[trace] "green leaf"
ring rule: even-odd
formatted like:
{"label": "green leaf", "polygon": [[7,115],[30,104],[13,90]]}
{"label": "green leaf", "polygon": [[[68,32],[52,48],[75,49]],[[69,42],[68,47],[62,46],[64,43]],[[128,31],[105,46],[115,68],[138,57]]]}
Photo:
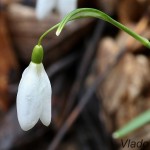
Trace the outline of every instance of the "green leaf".
{"label": "green leaf", "polygon": [[112,24],[120,29],[124,31],[140,42],[145,46],[148,48],[150,48],[150,42],[145,38],[137,34],[130,29],[113,19],[109,16],[103,12],[96,9],[90,8],[79,8],[81,9],[77,9],[68,14],[60,23],[56,32],[57,37],[60,34],[64,27],[69,21],[83,18],[92,17],[98,18],[108,22]]}
{"label": "green leaf", "polygon": [[150,110],[148,110],[146,111],[137,117],[132,120],[123,127],[122,128],[118,130],[113,133],[113,137],[117,139],[117,138],[121,138],[132,132],[137,129],[141,127],[147,123],[150,122]]}

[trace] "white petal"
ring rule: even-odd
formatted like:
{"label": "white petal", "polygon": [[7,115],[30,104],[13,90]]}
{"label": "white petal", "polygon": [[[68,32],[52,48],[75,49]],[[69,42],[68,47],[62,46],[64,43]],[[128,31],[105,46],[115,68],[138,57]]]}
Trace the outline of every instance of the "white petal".
{"label": "white petal", "polygon": [[42,91],[42,98],[41,96],[43,104],[42,111],[40,118],[41,122],[46,126],[48,126],[50,124],[51,120],[51,87],[49,79],[45,71],[44,66],[43,69],[41,79],[41,88],[45,89]]}
{"label": "white petal", "polygon": [[36,124],[39,119],[42,109],[42,102],[39,95],[41,94],[39,91],[40,83],[41,85],[40,80],[42,64],[40,64],[38,65],[31,62],[29,66],[27,67],[23,73],[22,78],[19,85],[17,97],[17,113],[19,122],[22,129],[26,131],[30,129]]}
{"label": "white petal", "polygon": [[57,8],[60,14],[61,18],[62,18],[67,14],[77,8],[77,0],[58,0]]}
{"label": "white petal", "polygon": [[45,18],[56,6],[57,0],[37,0],[36,7],[36,15],[39,20],[41,20]]}

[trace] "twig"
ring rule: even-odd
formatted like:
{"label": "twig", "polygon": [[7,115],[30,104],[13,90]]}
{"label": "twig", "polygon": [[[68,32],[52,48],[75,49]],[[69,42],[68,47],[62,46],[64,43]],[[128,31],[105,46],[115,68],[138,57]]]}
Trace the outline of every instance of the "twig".
{"label": "twig", "polygon": [[95,53],[97,48],[96,48],[99,41],[100,37],[101,36],[104,29],[105,23],[104,21],[98,21],[97,27],[96,28],[94,32],[94,34],[90,40],[89,38],[89,41],[87,45],[86,51],[80,66],[77,73],[77,76],[71,90],[69,97],[67,101],[65,110],[64,111],[64,116],[62,120],[65,118],[66,118],[67,115],[71,110],[76,99],[77,95],[79,92],[81,88],[81,86],[83,82],[87,72],[90,64],[91,64],[92,59]]}
{"label": "twig", "polygon": [[103,76],[98,77],[95,81],[92,87],[88,89],[87,90],[85,94],[81,99],[77,105],[71,113],[70,115],[65,122],[56,135],[54,139],[48,149],[49,150],[55,150],[56,148],[59,144],[61,140],[66,133],[72,125],[79,115],[83,109],[90,99],[92,95],[93,95],[97,88],[107,77],[116,64],[117,64],[125,53],[127,49],[125,48],[123,48],[116,57],[116,58],[112,64],[108,67],[107,67],[106,71],[101,75]]}
{"label": "twig", "polygon": [[75,53],[71,54],[68,56],[60,60],[53,64],[48,68],[47,69],[46,71],[48,75],[50,78],[54,76],[56,74],[65,69],[69,67],[76,61],[77,61],[78,58],[79,60],[80,55],[78,53]]}
{"label": "twig", "polygon": [[102,136],[100,135],[99,134],[96,128],[95,129],[95,124],[94,126],[93,121],[91,117],[89,112],[87,111],[89,110],[85,110],[82,114],[83,121],[84,121],[87,127],[89,132],[90,132],[90,134],[92,137],[94,144],[93,144],[95,148],[92,149],[97,150],[98,150],[102,148],[104,150],[108,150],[107,144],[106,147],[103,143]]}

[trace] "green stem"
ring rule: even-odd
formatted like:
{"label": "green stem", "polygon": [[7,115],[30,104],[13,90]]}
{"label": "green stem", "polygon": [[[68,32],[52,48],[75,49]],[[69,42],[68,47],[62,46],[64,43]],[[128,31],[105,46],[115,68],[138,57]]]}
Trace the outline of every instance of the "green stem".
{"label": "green stem", "polygon": [[47,34],[58,27],[60,23],[59,23],[55,25],[49,29],[41,35],[38,41],[38,45],[40,46],[43,39]]}
{"label": "green stem", "polygon": [[140,42],[145,46],[149,48],[150,48],[150,42],[145,38],[137,34],[125,26],[113,19],[109,16],[101,11],[97,10],[98,9],[88,8],[79,8],[81,9],[77,9],[68,14],[62,21],[46,31],[43,35],[39,38],[38,45],[41,45],[42,39],[51,31],[57,28],[58,27],[57,31],[56,32],[57,37],[59,35],[66,24],[68,22],[72,20],[80,19],[82,18],[93,17],[101,19],[110,23],[122,30],[124,31],[133,37]]}
{"label": "green stem", "polygon": [[[54,29],[58,28],[56,32],[57,37],[60,34],[67,22],[69,22],[69,21],[83,18],[92,17],[98,18],[108,22],[115,26],[124,31],[140,42],[145,46],[148,48],[150,48],[150,42],[145,38],[137,34],[130,29],[113,19],[109,16],[101,11],[97,10],[98,9],[88,8],[79,8],[81,9],[77,9],[68,14],[62,21],[46,31],[39,39],[38,44],[40,46],[43,39],[48,33]],[[126,126],[119,130],[114,133],[113,136],[114,138],[118,138],[124,136],[134,130],[142,126],[150,121],[150,110],[149,110],[144,113],[127,124]]]}
{"label": "green stem", "polygon": [[56,32],[56,35],[59,35],[62,30],[67,22],[71,21],[72,20],[83,18],[89,17],[93,17],[101,19],[110,23],[122,30],[124,31],[133,37],[140,42],[145,46],[149,48],[150,48],[150,42],[145,38],[137,34],[125,26],[113,19],[111,17],[104,13],[96,9],[88,8],[79,8],[81,9],[77,9],[68,14],[60,23],[58,28]]}
{"label": "green stem", "polygon": [[149,122],[150,122],[150,110],[147,110],[147,111],[143,113],[137,117],[132,120],[123,127],[120,129],[114,132],[113,135],[114,138],[121,138],[125,136],[131,132],[137,129],[138,128],[142,127],[144,125]]}

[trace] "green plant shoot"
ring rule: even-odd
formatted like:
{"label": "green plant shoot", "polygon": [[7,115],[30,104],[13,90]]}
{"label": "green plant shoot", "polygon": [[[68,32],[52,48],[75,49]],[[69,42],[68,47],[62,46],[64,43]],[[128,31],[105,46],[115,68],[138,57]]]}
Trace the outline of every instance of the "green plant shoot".
{"label": "green plant shoot", "polygon": [[[79,8],[81,9],[77,9],[71,12],[67,15],[66,16],[62,21],[46,31],[43,35],[39,38],[38,45],[41,45],[42,39],[51,31],[57,28],[56,35],[59,36],[63,29],[66,24],[70,21],[83,18],[87,18],[91,17],[98,18],[110,23],[120,29],[124,31],[137,40],[142,44],[148,48],[150,49],[150,44],[149,40],[137,34],[130,29],[125,26],[122,24],[113,19],[108,15],[103,12],[96,9],[90,8]],[[124,127],[113,133],[113,137],[116,138],[120,138],[128,134],[134,130],[144,125],[150,121],[150,109],[139,116],[132,120],[126,125]]]}

